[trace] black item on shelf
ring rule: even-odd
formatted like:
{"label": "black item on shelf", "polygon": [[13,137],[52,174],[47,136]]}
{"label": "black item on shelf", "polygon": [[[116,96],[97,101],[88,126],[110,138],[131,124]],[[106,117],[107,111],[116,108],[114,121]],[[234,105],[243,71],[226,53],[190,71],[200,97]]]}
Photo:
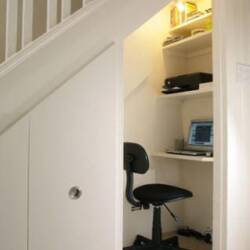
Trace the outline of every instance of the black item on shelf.
{"label": "black item on shelf", "polygon": [[199,89],[199,85],[203,83],[212,82],[213,78],[213,75],[209,73],[197,72],[199,73],[196,73],[181,75],[169,78],[166,79],[164,84],[162,93],[168,94],[180,92],[196,90]]}

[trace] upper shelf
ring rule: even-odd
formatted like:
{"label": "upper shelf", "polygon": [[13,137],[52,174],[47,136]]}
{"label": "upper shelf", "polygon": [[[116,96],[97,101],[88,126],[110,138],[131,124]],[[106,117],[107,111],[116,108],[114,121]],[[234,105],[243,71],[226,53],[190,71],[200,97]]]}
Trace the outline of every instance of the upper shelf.
{"label": "upper shelf", "polygon": [[212,31],[208,31],[206,32],[205,32],[192,36],[186,38],[171,44],[163,47],[163,50],[177,52],[181,53],[190,54],[196,51],[198,51],[207,48],[212,47]]}
{"label": "upper shelf", "polygon": [[200,97],[212,96],[213,90],[213,84],[212,82],[210,83],[206,83],[200,84],[200,89],[191,91],[188,91],[171,94],[162,94],[161,93],[160,98],[169,99],[173,99],[182,100],[180,101],[187,99],[187,98]]}
{"label": "upper shelf", "polygon": [[214,158],[213,157],[197,156],[180,155],[171,154],[163,152],[158,152],[160,153],[156,153],[151,156],[156,157],[158,157],[171,159],[182,160],[192,161],[203,162],[208,162],[212,163],[214,160]]}
{"label": "upper shelf", "polygon": [[207,24],[212,21],[212,13],[207,13],[209,14],[204,14],[201,16],[193,19],[189,21],[187,21],[169,30],[170,34],[174,34],[185,35],[188,33],[190,34],[190,31],[194,29],[201,28],[206,28]]}

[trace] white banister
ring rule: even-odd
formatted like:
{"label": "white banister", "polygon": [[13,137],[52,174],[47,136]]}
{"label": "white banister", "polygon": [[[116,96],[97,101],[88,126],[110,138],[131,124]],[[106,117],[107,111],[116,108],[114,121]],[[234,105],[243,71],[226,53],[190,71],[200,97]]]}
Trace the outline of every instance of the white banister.
{"label": "white banister", "polygon": [[59,12],[58,14],[59,6],[59,1],[57,0],[47,0],[47,30],[48,30],[52,28],[58,23],[60,19],[59,18]]}
{"label": "white banister", "polygon": [[24,6],[24,0],[16,0],[18,1],[17,12],[17,45],[16,52],[21,50],[23,47],[23,42],[22,44],[23,38],[23,22]]}
{"label": "white banister", "polygon": [[56,26],[79,10],[82,9],[89,4],[93,2],[98,2],[98,0],[0,0],[0,65],[6,62],[11,56],[12,60],[14,55],[25,48],[36,39],[49,32],[52,28]]}
{"label": "white banister", "polygon": [[23,32],[22,41],[22,47],[24,47],[31,42],[32,42],[33,38],[33,0],[23,0],[23,19],[22,24],[23,22],[22,28]]}
{"label": "white banister", "polygon": [[57,8],[58,18],[58,22],[59,24],[62,20],[62,0],[57,0]]}
{"label": "white banister", "polygon": [[33,3],[33,40],[34,40],[39,37],[43,34],[47,32],[47,0],[34,0]]}
{"label": "white banister", "polygon": [[86,5],[86,0],[82,0],[82,7],[83,9]]}
{"label": "white banister", "polygon": [[6,20],[7,25],[6,28],[7,28],[6,33],[6,56],[7,58],[11,56],[21,49],[22,39],[22,15],[23,7],[22,0],[10,0],[12,1],[7,1],[7,8],[6,15],[7,13]]}
{"label": "white banister", "polygon": [[6,33],[6,59],[16,52],[17,28],[17,14],[18,4],[17,0],[12,0],[14,1],[7,1],[7,12],[6,21],[7,25],[6,28],[7,28]]}
{"label": "white banister", "polygon": [[7,0],[1,0],[0,3],[0,63],[2,63],[6,58],[6,41],[7,21],[6,23],[7,17]]}
{"label": "white banister", "polygon": [[71,0],[61,0],[61,14],[62,20],[68,17],[69,15],[70,17],[71,11]]}

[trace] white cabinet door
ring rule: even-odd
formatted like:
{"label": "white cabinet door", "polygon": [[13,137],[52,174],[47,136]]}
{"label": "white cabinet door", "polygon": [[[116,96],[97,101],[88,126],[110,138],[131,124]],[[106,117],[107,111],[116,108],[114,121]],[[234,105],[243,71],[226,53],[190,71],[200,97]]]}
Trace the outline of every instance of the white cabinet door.
{"label": "white cabinet door", "polygon": [[[116,176],[119,171],[117,149],[119,138],[119,132],[117,107],[118,89],[116,77],[116,49],[111,47],[77,74],[36,108],[31,114],[30,157],[30,232],[30,250],[115,250],[115,237],[122,232],[117,232],[116,224],[117,208],[116,210],[117,182]],[[78,199],[70,199],[69,190],[75,186],[79,187],[83,195]]]}
{"label": "white cabinet door", "polygon": [[28,144],[29,126],[28,119],[26,118],[19,122],[2,135],[0,137],[0,250],[27,250],[27,210],[28,198],[27,194],[28,158]]}

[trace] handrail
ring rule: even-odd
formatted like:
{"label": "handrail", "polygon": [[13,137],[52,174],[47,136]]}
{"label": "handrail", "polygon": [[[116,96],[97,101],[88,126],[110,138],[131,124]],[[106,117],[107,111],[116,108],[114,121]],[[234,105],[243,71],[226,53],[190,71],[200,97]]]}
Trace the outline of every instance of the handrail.
{"label": "handrail", "polygon": [[0,77],[9,70],[9,66],[15,66],[15,60],[23,60],[23,55],[29,51],[47,40],[51,34],[63,29],[62,27],[71,24],[70,19],[74,18],[75,19],[87,12],[93,4],[103,1],[97,0],[10,0],[0,1]]}

